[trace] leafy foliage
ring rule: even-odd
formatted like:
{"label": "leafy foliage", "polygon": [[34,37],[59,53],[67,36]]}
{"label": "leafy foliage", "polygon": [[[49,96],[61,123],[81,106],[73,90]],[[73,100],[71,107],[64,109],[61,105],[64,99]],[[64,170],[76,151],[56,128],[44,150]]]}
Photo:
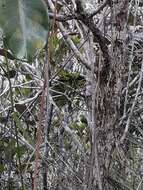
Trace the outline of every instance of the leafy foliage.
{"label": "leafy foliage", "polygon": [[[0,49],[0,168],[0,188],[12,190],[48,189],[53,190],[94,190],[137,190],[141,189],[143,170],[142,166],[143,160],[142,142],[143,138],[142,92],[143,88],[142,81],[143,60],[142,53],[143,42],[142,33],[143,18],[141,1],[119,1],[111,5],[108,1],[91,0],[84,2],[83,6],[79,4],[75,5],[74,1],[53,1],[48,0],[46,5],[42,0],[0,0],[0,26],[3,31],[3,45]],[[35,56],[36,50],[44,49]],[[47,8],[50,20],[48,22]],[[35,165],[39,166],[36,172]],[[47,43],[48,47],[42,48]],[[50,22],[52,27],[48,26]],[[47,39],[48,29],[49,35]]]}
{"label": "leafy foliage", "polygon": [[36,52],[42,48],[45,44],[46,38],[47,40],[48,21],[47,10],[46,12],[45,4],[40,0],[32,1],[24,0],[15,0],[11,1],[7,0],[1,0],[0,3],[0,28],[2,28],[3,32],[4,40],[4,44],[5,48],[10,49],[15,56],[19,58],[25,58],[32,59]]}

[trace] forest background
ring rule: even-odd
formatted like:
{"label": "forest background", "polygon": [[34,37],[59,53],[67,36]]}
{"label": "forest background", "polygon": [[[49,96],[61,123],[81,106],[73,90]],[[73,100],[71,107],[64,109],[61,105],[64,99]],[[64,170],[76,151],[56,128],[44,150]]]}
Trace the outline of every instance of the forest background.
{"label": "forest background", "polygon": [[143,83],[143,0],[91,0],[87,1],[79,0],[30,0],[12,0],[0,0],[0,124],[0,189],[17,190],[106,190],[143,190],[143,174],[143,98],[142,93]]}

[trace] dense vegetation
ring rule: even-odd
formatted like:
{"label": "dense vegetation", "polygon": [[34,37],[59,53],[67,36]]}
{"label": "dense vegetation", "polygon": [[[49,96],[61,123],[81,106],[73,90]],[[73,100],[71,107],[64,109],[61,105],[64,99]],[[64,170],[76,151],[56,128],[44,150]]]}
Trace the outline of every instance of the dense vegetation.
{"label": "dense vegetation", "polygon": [[143,5],[142,0],[73,0],[44,0],[0,0],[0,189],[5,190],[85,190],[143,190],[143,184],[143,115],[143,95]]}

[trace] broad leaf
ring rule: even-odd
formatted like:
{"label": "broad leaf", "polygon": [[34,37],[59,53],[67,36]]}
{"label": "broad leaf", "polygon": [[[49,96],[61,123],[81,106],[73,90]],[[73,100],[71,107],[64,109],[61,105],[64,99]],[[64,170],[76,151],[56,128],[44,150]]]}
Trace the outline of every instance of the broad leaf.
{"label": "broad leaf", "polygon": [[35,54],[37,50],[41,49],[44,45],[46,41],[47,36],[48,24],[48,18],[45,3],[41,0],[0,0],[0,27],[3,31],[4,37],[4,42],[5,48],[10,49],[16,57],[21,58],[26,58],[31,59]]}

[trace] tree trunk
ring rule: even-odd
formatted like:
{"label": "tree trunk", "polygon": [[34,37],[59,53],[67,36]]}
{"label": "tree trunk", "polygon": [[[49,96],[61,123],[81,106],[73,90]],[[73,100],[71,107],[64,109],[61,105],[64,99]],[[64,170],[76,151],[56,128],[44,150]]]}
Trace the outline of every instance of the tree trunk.
{"label": "tree trunk", "polygon": [[[113,42],[111,49],[109,49],[109,56],[108,61],[104,59],[103,52],[99,51],[99,56],[96,57],[96,61],[90,64],[94,64],[94,76],[89,78],[91,79],[90,83],[93,84],[94,83],[91,94],[96,98],[94,99],[90,97],[88,100],[88,108],[90,111],[91,117],[90,115],[91,120],[89,122],[91,133],[92,140],[91,144],[90,167],[87,172],[88,180],[86,188],[89,190],[95,189],[102,190],[114,190],[119,188],[118,184],[110,171],[110,167],[112,162],[112,156],[115,150],[116,145],[119,138],[119,119],[121,115],[121,102],[122,90],[124,81],[124,77],[126,65],[126,61],[125,59],[126,55],[126,51],[124,51],[125,39],[124,33],[126,29],[127,13],[128,1],[118,1],[118,3],[113,3],[113,6],[111,8],[113,16],[114,21],[112,30],[113,34]],[[93,57],[90,59],[94,60]],[[92,115],[94,111],[94,116]]]}

